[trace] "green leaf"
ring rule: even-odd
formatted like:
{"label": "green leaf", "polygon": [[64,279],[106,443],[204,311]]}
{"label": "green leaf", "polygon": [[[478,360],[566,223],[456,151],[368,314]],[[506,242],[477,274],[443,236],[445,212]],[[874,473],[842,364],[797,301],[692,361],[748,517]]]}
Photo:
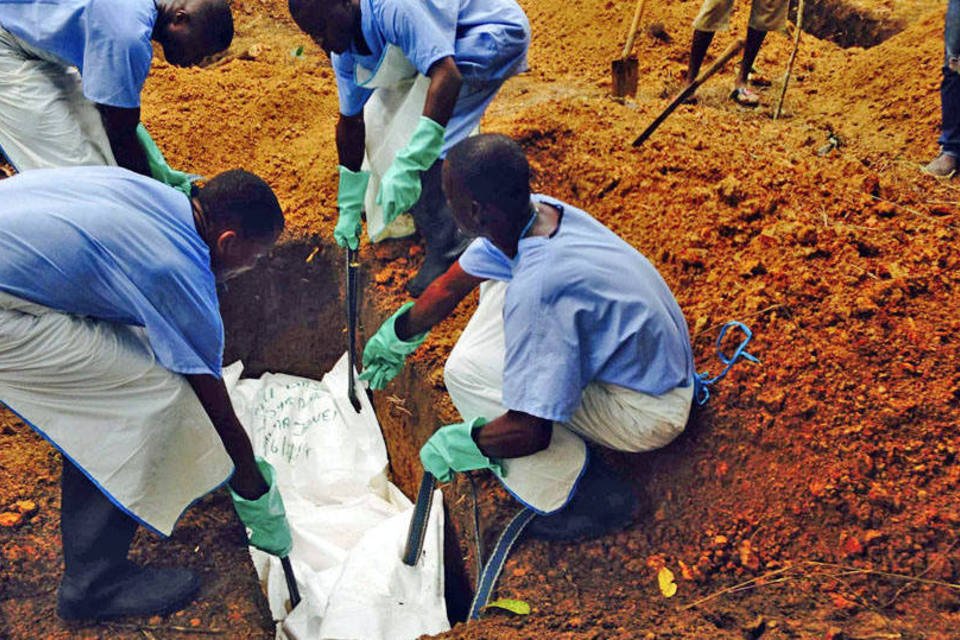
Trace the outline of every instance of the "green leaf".
{"label": "green leaf", "polygon": [[303,45],[301,45],[291,50],[290,55],[295,58],[299,58],[303,57],[304,51],[305,49]]}
{"label": "green leaf", "polygon": [[487,604],[485,608],[499,608],[513,613],[519,615],[529,615],[531,612],[531,607],[526,601],[511,599],[499,599]]}

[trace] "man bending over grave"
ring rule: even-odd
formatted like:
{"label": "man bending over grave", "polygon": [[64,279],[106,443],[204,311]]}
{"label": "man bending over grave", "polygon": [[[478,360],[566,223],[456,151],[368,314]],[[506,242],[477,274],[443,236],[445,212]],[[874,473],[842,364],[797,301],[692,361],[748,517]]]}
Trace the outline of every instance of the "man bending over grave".
{"label": "man bending over grave", "polygon": [[339,156],[338,222],[333,235],[340,246],[358,247],[361,213],[366,210],[368,235],[376,242],[395,233],[387,227],[401,214],[410,212],[425,244],[425,259],[419,272],[405,287],[415,297],[454,262],[469,241],[457,231],[441,189],[441,161],[451,147],[477,129],[482,115],[506,79],[525,70],[530,33],[527,18],[515,0],[288,0],[295,22],[332,57],[341,108],[335,134]]}
{"label": "man bending over grave", "polygon": [[85,165],[118,165],[164,181],[189,193],[189,175],[170,170],[140,122],[140,95],[151,66],[154,40],[162,46],[167,62],[182,67],[198,64],[203,58],[227,49],[233,39],[233,22],[228,0],[124,0],[120,3],[101,0],[0,0],[0,151],[20,173],[34,168]]}
{"label": "man bending over grave", "polygon": [[685,429],[695,388],[692,354],[686,321],[663,278],[642,254],[582,210],[544,195],[529,193],[530,168],[520,146],[503,135],[481,135],[464,140],[449,152],[443,168],[443,186],[455,219],[465,232],[478,236],[460,258],[413,303],[407,303],[381,326],[364,348],[362,377],[378,390],[399,373],[407,356],[423,342],[428,330],[448,315],[472,291],[480,285],[480,304],[449,357],[444,371],[447,389],[464,422],[440,428],[420,451],[424,468],[444,482],[455,472],[490,468],[514,497],[540,514],[527,528],[532,534],[551,539],[569,539],[604,533],[629,523],[637,502],[629,486],[596,456],[589,460],[587,442],[621,451],[640,452],[664,447]]}
{"label": "man bending over grave", "polygon": [[285,222],[274,192],[260,178],[239,169],[220,174],[189,196],[157,181],[118,167],[76,167],[31,171],[0,181],[0,352],[0,400],[63,453],[61,528],[65,567],[58,598],[58,614],[66,620],[169,613],[185,606],[198,590],[198,579],[190,570],[139,567],[126,559],[138,523],[166,537],[183,511],[195,500],[229,480],[236,508],[250,535],[250,544],[277,555],[287,555],[293,543],[270,465],[254,458],[251,444],[234,412],[221,375],[224,334],[215,284],[250,268],[276,242]]}

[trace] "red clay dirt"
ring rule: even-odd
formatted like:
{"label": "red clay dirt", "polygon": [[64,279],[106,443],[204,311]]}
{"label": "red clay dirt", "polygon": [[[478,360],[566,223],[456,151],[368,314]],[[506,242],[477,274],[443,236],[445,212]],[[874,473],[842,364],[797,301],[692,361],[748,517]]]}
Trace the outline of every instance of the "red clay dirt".
{"label": "red clay dirt", "polygon": [[[844,48],[804,36],[781,121],[769,118],[792,41],[771,33],[757,64],[774,81],[758,111],[744,111],[728,101],[733,65],[705,85],[697,106],[683,106],[638,150],[628,143],[654,118],[681,80],[696,1],[647,6],[645,23],[660,22],[670,41],[645,34],[638,39],[640,91],[623,105],[610,99],[610,61],[618,55],[632,7],[627,2],[523,0],[534,30],[530,72],[507,83],[483,125],[521,140],[536,169],[536,188],[588,210],[648,256],[671,285],[689,321],[699,368],[718,369],[712,350],[718,325],[735,318],[750,324],[760,365],[743,364],[715,388],[712,399],[680,439],[659,453],[609,456],[645,494],[649,510],[626,531],[583,545],[523,542],[508,563],[497,594],[532,604],[529,617],[495,613],[444,634],[448,638],[937,639],[960,638],[960,520],[957,410],[960,399],[956,250],[959,186],[920,175],[918,168],[937,152],[943,11],[938,2],[860,3],[907,16],[904,30],[875,48]],[[238,38],[227,59],[209,68],[184,71],[156,64],[145,93],[144,120],[174,166],[209,175],[237,165],[255,171],[274,185],[289,215],[288,244],[330,237],[334,216],[336,159],[332,136],[337,107],[332,75],[324,56],[289,22],[283,0],[238,1]],[[25,426],[4,413],[0,465],[7,480],[1,489],[0,553],[0,636],[14,638],[267,638],[273,635],[234,519],[222,493],[205,499],[163,545],[143,535],[135,550],[143,559],[185,563],[203,570],[207,580],[201,599],[180,615],[125,625],[67,629],[52,615],[59,569],[57,456]],[[403,242],[361,251],[375,298],[384,315],[403,301],[402,284],[421,259],[418,248]],[[442,393],[442,362],[469,315],[469,304],[432,335],[413,365],[444,419],[456,418]],[[513,507],[500,491],[482,498],[487,539]],[[678,593],[668,600],[657,589],[657,571],[665,565],[675,573]],[[464,532],[469,499],[454,505],[453,518]],[[747,3],[738,3],[734,34],[743,30]],[[716,55],[734,35],[724,33],[711,50]],[[462,481],[449,494],[466,495]]]}

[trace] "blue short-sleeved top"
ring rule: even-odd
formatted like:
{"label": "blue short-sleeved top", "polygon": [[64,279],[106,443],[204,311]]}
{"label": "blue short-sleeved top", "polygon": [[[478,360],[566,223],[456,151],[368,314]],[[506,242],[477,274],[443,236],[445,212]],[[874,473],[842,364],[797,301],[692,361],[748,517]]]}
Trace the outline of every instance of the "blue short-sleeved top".
{"label": "blue short-sleeved top", "polygon": [[503,381],[503,403],[507,408],[554,421],[568,421],[579,406],[583,389],[592,382],[609,383],[651,395],[660,395],[675,388],[690,385],[694,374],[691,344],[685,318],[663,278],[642,254],[582,210],[545,196],[535,195],[533,200],[557,207],[562,213],[560,225],[552,237],[534,236],[521,239],[517,256],[511,260],[484,237],[475,240],[459,259],[460,266],[474,277],[508,281],[504,309],[505,357]]}
{"label": "blue short-sleeved top", "polygon": [[176,373],[221,375],[224,334],[208,247],[195,228],[191,200],[181,192],[158,181],[121,168],[97,166],[32,170],[0,182],[0,291],[67,313],[145,328],[151,348],[162,366]]}
{"label": "blue short-sleeved top", "polygon": [[122,108],[137,108],[140,104],[140,94],[150,69],[153,53],[151,37],[158,13],[154,0],[0,0],[0,25],[29,46],[51,54],[68,65],[76,66],[81,72],[83,95],[95,103]]}
{"label": "blue short-sleeved top", "polygon": [[388,45],[392,44],[400,48],[420,74],[426,75],[433,63],[451,55],[467,82],[491,82],[505,79],[523,68],[526,62],[526,50],[529,40],[529,23],[520,6],[513,0],[360,0],[362,33],[371,53],[367,55],[360,54],[354,45],[342,54],[332,54],[332,61],[337,80],[341,113],[350,117],[361,112],[373,90],[358,85],[355,75],[356,64],[372,71],[377,69]]}

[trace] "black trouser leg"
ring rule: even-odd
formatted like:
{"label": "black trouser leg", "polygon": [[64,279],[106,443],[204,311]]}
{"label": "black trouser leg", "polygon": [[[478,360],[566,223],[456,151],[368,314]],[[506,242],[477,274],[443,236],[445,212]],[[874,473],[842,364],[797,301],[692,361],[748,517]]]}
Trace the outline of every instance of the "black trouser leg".
{"label": "black trouser leg", "polygon": [[527,534],[533,537],[551,540],[571,540],[600,536],[623,528],[633,520],[638,506],[638,498],[630,484],[619,476],[594,450],[586,470],[580,479],[575,493],[567,505],[556,513],[535,518],[526,529]]}
{"label": "black trouser leg", "polygon": [[441,275],[454,263],[471,240],[460,232],[454,220],[442,190],[441,175],[443,160],[439,159],[429,169],[421,174],[421,196],[410,212],[425,245],[425,256],[424,261],[417,275],[406,284],[407,292],[417,298],[431,282]]}
{"label": "black trouser leg", "polygon": [[98,587],[116,571],[125,567],[128,552],[138,525],[136,521],[116,506],[68,459],[64,457],[62,474],[61,531],[65,569],[60,595],[62,601],[79,601],[93,596]]}

